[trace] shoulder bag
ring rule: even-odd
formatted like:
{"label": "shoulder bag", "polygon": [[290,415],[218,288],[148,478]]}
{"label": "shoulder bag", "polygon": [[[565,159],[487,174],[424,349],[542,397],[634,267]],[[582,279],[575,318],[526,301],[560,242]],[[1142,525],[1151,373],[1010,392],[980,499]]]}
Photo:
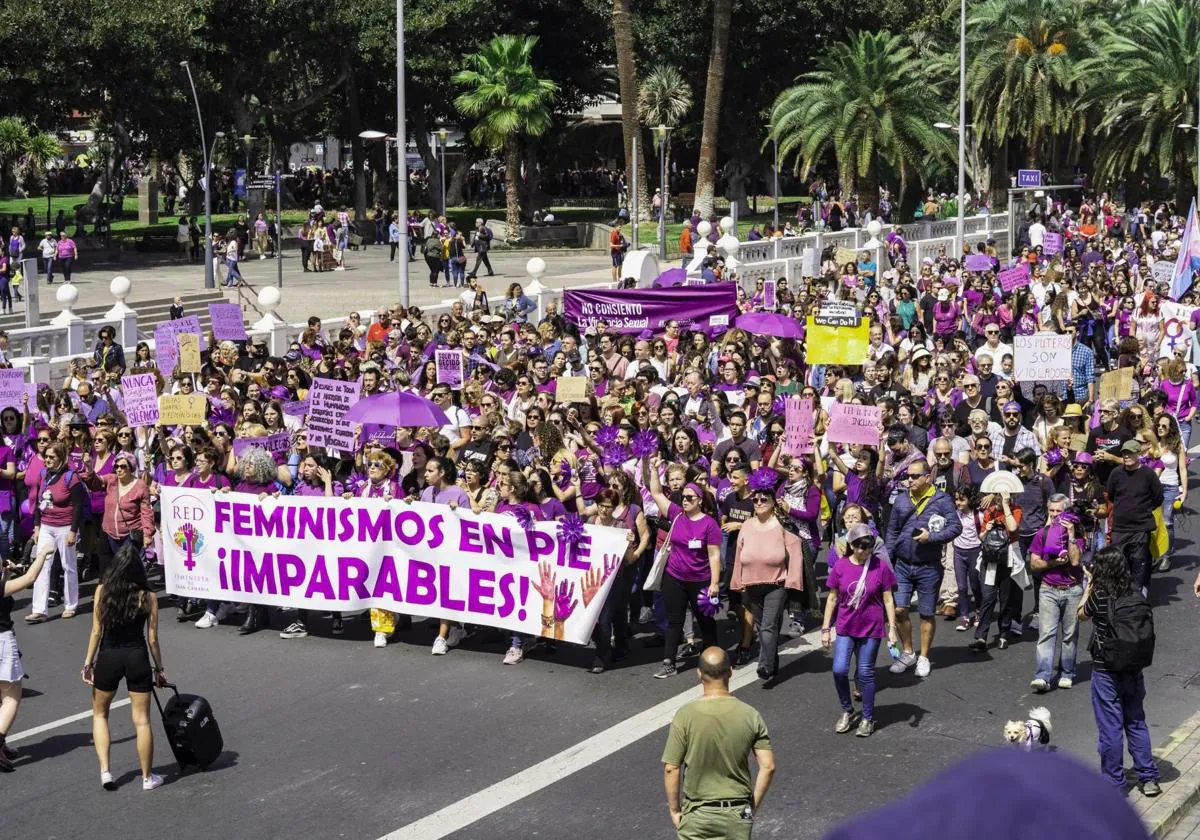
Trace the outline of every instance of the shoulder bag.
{"label": "shoulder bag", "polygon": [[661,589],[662,580],[672,548],[671,537],[675,525],[679,517],[684,515],[680,512],[672,521],[667,534],[667,538],[657,552],[652,566],[643,586],[644,591],[657,591]]}

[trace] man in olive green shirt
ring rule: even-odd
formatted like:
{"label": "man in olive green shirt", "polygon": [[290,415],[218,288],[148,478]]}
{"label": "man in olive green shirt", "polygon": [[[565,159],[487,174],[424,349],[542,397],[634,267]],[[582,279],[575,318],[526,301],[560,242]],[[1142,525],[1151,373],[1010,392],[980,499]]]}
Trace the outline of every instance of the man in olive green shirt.
{"label": "man in olive green shirt", "polygon": [[[750,840],[754,814],[761,805],[774,775],[775,762],[765,723],[757,710],[731,696],[729,689],[731,667],[724,649],[713,646],[701,653],[698,671],[703,690],[702,697],[682,707],[672,721],[662,759],[665,766],[664,778],[670,814],[680,840],[715,840],[722,837],[731,840]],[[753,789],[748,760],[752,750],[759,769]],[[681,804],[680,772],[686,766]]]}

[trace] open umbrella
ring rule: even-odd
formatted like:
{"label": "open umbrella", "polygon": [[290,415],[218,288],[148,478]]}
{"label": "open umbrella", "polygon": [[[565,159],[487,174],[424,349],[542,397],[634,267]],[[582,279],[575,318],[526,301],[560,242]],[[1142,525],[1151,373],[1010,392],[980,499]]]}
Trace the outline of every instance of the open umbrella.
{"label": "open umbrella", "polygon": [[791,338],[800,339],[804,337],[804,329],[796,319],[775,313],[765,312],[761,313],[750,313],[739,316],[735,322],[736,327],[755,334],[772,336],[782,338]]}
{"label": "open umbrella", "polygon": [[687,273],[685,269],[678,267],[668,269],[660,274],[653,282],[654,287],[673,287],[683,285],[687,279]]}
{"label": "open umbrella", "polygon": [[412,393],[396,391],[378,394],[366,397],[355,404],[342,416],[344,420],[357,423],[371,423],[396,427],[443,426],[448,425],[450,421],[440,407],[431,401]]}

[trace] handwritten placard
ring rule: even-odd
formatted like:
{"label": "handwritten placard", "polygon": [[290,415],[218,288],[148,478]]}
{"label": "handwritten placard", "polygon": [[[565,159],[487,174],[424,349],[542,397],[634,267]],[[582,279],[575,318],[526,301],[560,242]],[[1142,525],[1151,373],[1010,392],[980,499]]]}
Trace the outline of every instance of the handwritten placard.
{"label": "handwritten placard", "polygon": [[827,437],[830,442],[855,443],[877,447],[880,439],[879,427],[881,420],[881,411],[880,407],[843,403],[835,403],[830,410],[830,421],[827,430]]}
{"label": "handwritten placard", "polygon": [[1130,367],[1119,368],[1119,369],[1103,373],[1099,379],[1099,400],[1105,400],[1110,399],[1119,401],[1128,400],[1132,398],[1133,375],[1134,369]]}
{"label": "handwritten placard", "polygon": [[245,329],[241,307],[234,303],[210,303],[209,308],[213,337],[218,340],[244,341],[249,339]]}
{"label": "handwritten placard", "polygon": [[763,291],[763,304],[765,309],[773,311],[776,307],[776,280],[772,279],[764,280]]}
{"label": "handwritten placard", "polygon": [[1063,247],[1063,238],[1061,234],[1053,232],[1046,232],[1043,237],[1042,249],[1042,253],[1047,256],[1056,255],[1062,253]]}
{"label": "handwritten placard", "polygon": [[157,389],[157,375],[153,373],[141,373],[123,376],[121,380],[121,390],[124,396],[124,413],[130,425],[134,427],[143,427],[156,425],[160,417]]}
{"label": "handwritten placard", "polygon": [[793,455],[804,455],[813,453],[814,420],[812,398],[788,397],[785,402],[785,421],[784,454]]}
{"label": "handwritten placard", "polygon": [[[24,377],[24,371],[20,369],[0,369],[0,408],[12,407],[24,411],[24,399],[26,392]],[[31,408],[35,405],[31,403]]]}
{"label": "handwritten placard", "polygon": [[309,393],[310,405],[307,418],[308,442],[310,446],[324,446],[351,452],[354,442],[354,425],[342,420],[342,416],[359,398],[361,391],[361,381],[348,382],[318,377],[314,379]]}
{"label": "handwritten placard", "polygon": [[437,350],[435,354],[436,374],[436,383],[447,385],[454,389],[460,388],[463,381],[463,358],[461,350]]}
{"label": "handwritten placard", "polygon": [[1156,284],[1167,283],[1172,283],[1174,275],[1174,263],[1170,261],[1155,261],[1151,267],[1151,275]]}
{"label": "handwritten placard", "polygon": [[304,400],[284,402],[281,406],[282,411],[286,416],[297,417],[303,417],[307,415],[310,405],[310,401],[307,399]]}
{"label": "handwritten placard", "polygon": [[1072,336],[1046,332],[1026,336],[1014,335],[1015,376],[1018,381],[1029,382],[1066,381],[1070,376]]}
{"label": "handwritten placard", "polygon": [[[201,330],[198,318],[194,316],[189,316],[184,318],[168,321],[158,324],[155,329],[155,350],[159,369],[165,378],[175,375],[179,357],[177,335],[188,333],[200,336]],[[204,345],[201,341],[200,350],[204,350]]]}
{"label": "handwritten placard", "polygon": [[588,379],[584,377],[559,377],[556,381],[556,402],[565,403],[586,402],[587,398],[587,391]]}
{"label": "handwritten placard", "polygon": [[182,333],[177,336],[179,351],[179,373],[199,373],[201,368],[200,363],[199,336],[191,333]]}
{"label": "handwritten placard", "polygon": [[239,457],[248,449],[254,447],[263,449],[272,455],[277,465],[285,464],[291,444],[291,433],[284,431],[265,436],[250,438],[237,438],[233,440],[232,449],[235,457]]}
{"label": "handwritten placard", "polygon": [[1016,288],[1023,286],[1028,285],[1030,277],[1030,271],[1028,263],[1022,262],[1016,266],[1001,270],[997,276],[1001,288],[1005,293],[1010,292]]}
{"label": "handwritten placard", "polygon": [[159,398],[159,420],[164,426],[196,425],[204,422],[208,403],[205,395],[201,394],[177,395],[164,395]]}
{"label": "handwritten placard", "polygon": [[964,264],[964,268],[969,271],[976,272],[984,272],[992,270],[994,266],[992,259],[989,255],[976,253],[968,255],[965,259]]}
{"label": "handwritten placard", "polygon": [[839,268],[841,268],[848,264],[853,264],[857,265],[858,259],[857,252],[848,248],[838,247],[835,252],[835,261]]}

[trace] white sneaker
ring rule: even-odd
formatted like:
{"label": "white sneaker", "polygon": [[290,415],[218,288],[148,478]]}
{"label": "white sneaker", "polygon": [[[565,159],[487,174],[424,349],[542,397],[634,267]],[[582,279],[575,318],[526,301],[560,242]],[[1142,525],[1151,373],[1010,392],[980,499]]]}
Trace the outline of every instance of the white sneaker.
{"label": "white sneaker", "polygon": [[260,253],[259,260],[265,260],[266,258],[266,256],[261,254]]}
{"label": "white sneaker", "polygon": [[219,622],[217,615],[210,611],[206,611],[204,615],[198,620],[194,624],[195,627],[201,629],[208,629],[216,626]]}
{"label": "white sneaker", "polygon": [[216,622],[219,623],[229,618],[237,613],[237,609],[234,605],[227,603],[221,603],[215,615]]}
{"label": "white sneaker", "polygon": [[462,627],[452,626],[449,631],[446,642],[448,648],[456,648],[463,640],[467,636],[465,631]]}
{"label": "white sneaker", "polygon": [[1073,687],[1073,679],[1069,677],[1063,676],[1059,678],[1057,684],[1058,688],[1068,690]]}
{"label": "white sneaker", "polygon": [[919,656],[916,663],[915,674],[918,678],[925,678],[929,676],[931,669],[931,664],[929,659],[924,656]]}
{"label": "white sneaker", "polygon": [[164,781],[162,777],[152,772],[149,777],[143,777],[142,782],[143,791],[150,791],[162,785]]}
{"label": "white sneaker", "polygon": [[112,773],[109,771],[102,771],[100,775],[102,786],[106,791],[115,791],[117,788]]}
{"label": "white sneaker", "polygon": [[643,605],[639,613],[638,621],[642,624],[646,624],[653,621],[653,612],[651,608]]}
{"label": "white sneaker", "polygon": [[899,674],[903,673],[917,663],[917,658],[912,652],[902,652],[900,658],[895,661],[889,668],[890,673]]}
{"label": "white sneaker", "polygon": [[378,648],[382,648],[386,647],[388,642],[387,635],[381,632],[376,632],[374,638],[374,647]]}
{"label": "white sneaker", "polygon": [[448,652],[449,647],[448,646],[447,639],[439,635],[432,644],[431,654],[439,656],[444,655]]}
{"label": "white sneaker", "polygon": [[510,647],[507,651],[502,664],[511,665],[522,663],[524,654],[523,649],[519,647]]}

